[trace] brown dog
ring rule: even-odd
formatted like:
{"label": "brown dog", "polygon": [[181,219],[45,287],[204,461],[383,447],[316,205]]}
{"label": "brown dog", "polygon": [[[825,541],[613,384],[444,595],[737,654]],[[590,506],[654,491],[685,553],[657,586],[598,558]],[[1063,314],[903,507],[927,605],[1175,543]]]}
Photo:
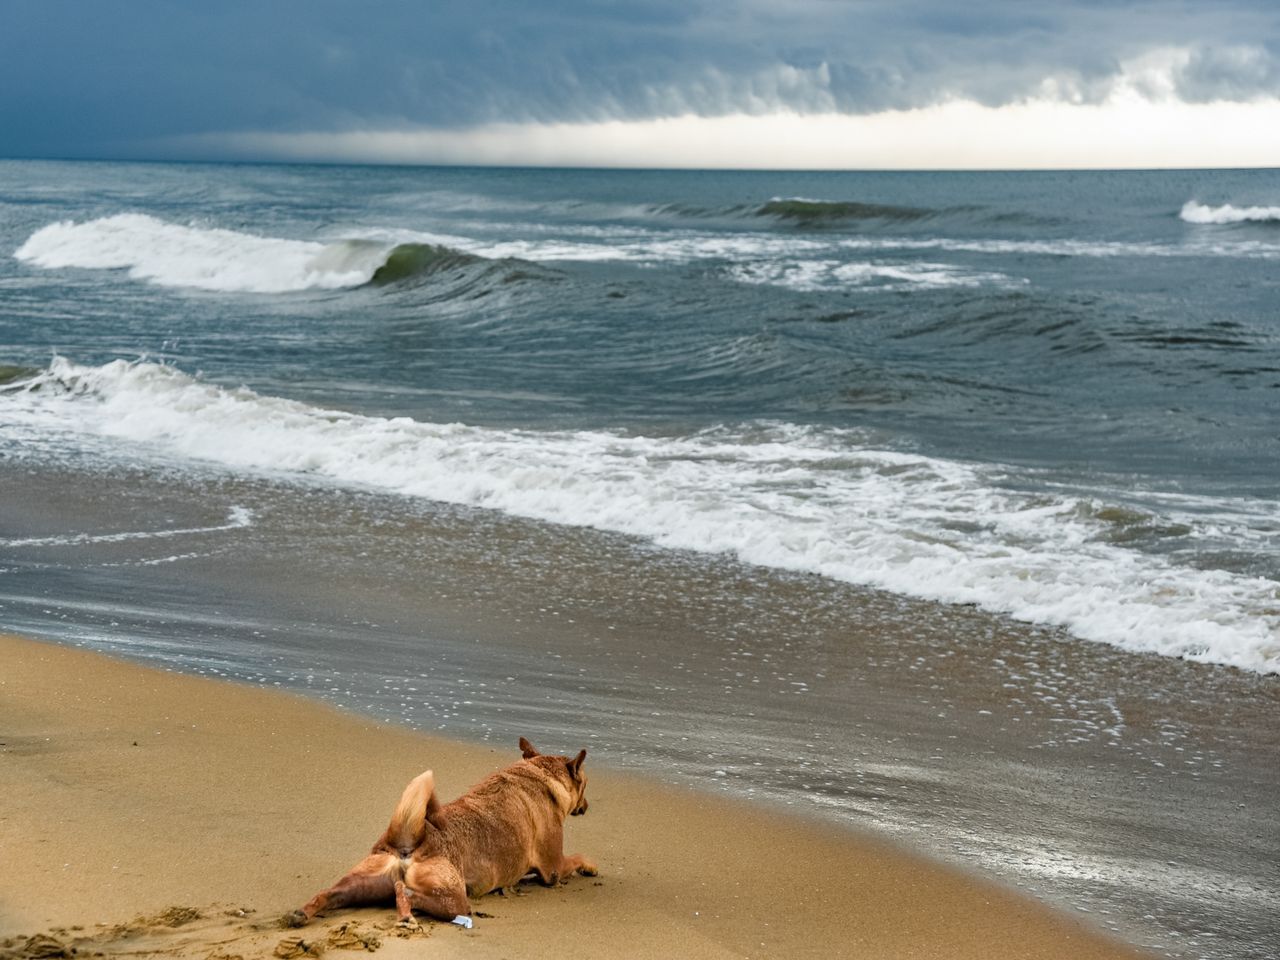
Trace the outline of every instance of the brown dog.
{"label": "brown dog", "polygon": [[581,772],[586,750],[573,757],[540,755],[526,739],[520,738],[522,760],[494,774],[451,803],[442,807],[436,798],[432,771],[423,772],[406,787],[386,830],[369,855],[331,887],[285,918],[293,926],[302,926],[322,910],[390,900],[394,896],[400,921],[411,924],[415,908],[443,921],[472,914],[469,898],[514,885],[532,872],[547,886],[566,881],[573,872],[593,876],[597,867],[579,854],[563,855],[563,823],[566,816],[586,813],[586,776]]}

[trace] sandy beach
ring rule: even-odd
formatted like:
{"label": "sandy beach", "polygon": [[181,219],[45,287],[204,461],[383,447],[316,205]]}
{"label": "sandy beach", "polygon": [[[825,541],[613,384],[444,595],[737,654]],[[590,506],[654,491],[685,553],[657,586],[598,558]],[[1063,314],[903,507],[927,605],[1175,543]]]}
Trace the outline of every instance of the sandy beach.
{"label": "sandy beach", "polygon": [[[402,785],[425,767],[433,767],[441,794],[449,800],[490,770],[516,760],[516,751],[452,742],[377,723],[284,693],[163,672],[76,650],[4,636],[0,646],[0,772],[6,799],[0,817],[0,956],[56,956],[60,948],[80,954],[233,957],[300,955],[308,949],[375,949],[387,956],[558,957],[568,952],[606,957],[780,957],[1115,958],[1139,955],[1068,918],[1001,888],[860,836],[718,797],[689,793],[609,771],[607,756],[589,756],[591,812],[569,824],[567,846],[597,859],[601,877],[477,900],[477,926],[470,932],[427,922],[423,935],[398,936],[391,907],[337,911],[300,932],[281,929],[276,918],[345,871],[380,832]],[[529,733],[542,750],[564,752],[580,745],[545,742]]]}

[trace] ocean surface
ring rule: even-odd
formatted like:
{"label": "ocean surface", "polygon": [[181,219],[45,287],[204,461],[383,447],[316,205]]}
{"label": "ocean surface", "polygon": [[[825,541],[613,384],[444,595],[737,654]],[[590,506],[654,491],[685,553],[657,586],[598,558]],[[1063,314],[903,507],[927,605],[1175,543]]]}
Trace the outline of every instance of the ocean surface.
{"label": "ocean surface", "polygon": [[[0,626],[165,660],[190,670],[290,686],[436,730],[507,737],[510,713],[576,735],[547,705],[549,689],[586,698],[593,729],[636,767],[656,764],[641,734],[684,776],[744,784],[740,790],[875,822],[1103,916],[1120,933],[1178,956],[1263,957],[1276,930],[1274,749],[1274,675],[1280,672],[1280,172],[760,173],[153,164],[0,161]],[[1023,784],[1045,809],[1038,828],[983,799],[983,785],[1040,776],[1057,764],[1078,788]],[[752,757],[787,747],[810,757],[765,784]],[[975,725],[1009,712],[1000,730],[949,728],[962,702]],[[395,669],[429,646],[432,669],[406,681]],[[492,660],[475,651],[476,621],[492,629]],[[1214,859],[1262,820],[1228,867]],[[883,747],[898,729],[916,730],[920,744]],[[1069,837],[1056,832],[1066,809],[1083,819]],[[653,655],[604,644],[625,634]],[[1101,840],[1122,819],[1121,853]],[[874,625],[856,649],[843,630]],[[975,751],[953,758],[957,735]]]}
{"label": "ocean surface", "polygon": [[112,439],[120,456],[176,455],[253,471],[282,471],[645,537],[660,546],[706,551],[1060,626],[1082,640],[1274,673],[1280,657],[1280,172],[805,174],[133,165],[8,162],[0,166],[1,362],[0,443],[39,442],[42,457]]}

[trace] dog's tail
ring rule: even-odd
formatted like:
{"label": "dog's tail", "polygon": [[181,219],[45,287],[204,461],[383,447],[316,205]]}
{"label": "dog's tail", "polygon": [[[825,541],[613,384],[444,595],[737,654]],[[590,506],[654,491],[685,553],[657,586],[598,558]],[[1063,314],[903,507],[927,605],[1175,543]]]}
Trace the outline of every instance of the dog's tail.
{"label": "dog's tail", "polygon": [[427,770],[412,780],[405,789],[393,813],[384,838],[386,844],[405,855],[422,843],[427,829],[436,829],[435,817],[439,810],[439,803],[435,795],[433,771]]}

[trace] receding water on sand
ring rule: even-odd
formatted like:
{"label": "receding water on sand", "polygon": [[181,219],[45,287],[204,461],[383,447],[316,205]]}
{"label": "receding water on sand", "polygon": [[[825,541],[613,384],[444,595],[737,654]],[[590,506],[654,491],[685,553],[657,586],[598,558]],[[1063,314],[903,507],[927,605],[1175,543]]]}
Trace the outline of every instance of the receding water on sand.
{"label": "receding water on sand", "polygon": [[[659,551],[641,541],[379,494],[176,471],[159,480],[145,472],[8,468],[0,473],[3,528],[17,532],[0,578],[0,613],[10,627],[218,677],[287,688],[433,732],[499,743],[533,731],[553,740],[583,740],[597,760],[888,834],[951,861],[990,873],[1127,937],[1179,956],[1264,957],[1275,932],[1270,876],[1280,845],[1271,811],[1277,787],[1274,678],[1089,645],[967,608],[942,606],[691,553]],[[99,511],[104,497],[117,507],[109,522]]]}

